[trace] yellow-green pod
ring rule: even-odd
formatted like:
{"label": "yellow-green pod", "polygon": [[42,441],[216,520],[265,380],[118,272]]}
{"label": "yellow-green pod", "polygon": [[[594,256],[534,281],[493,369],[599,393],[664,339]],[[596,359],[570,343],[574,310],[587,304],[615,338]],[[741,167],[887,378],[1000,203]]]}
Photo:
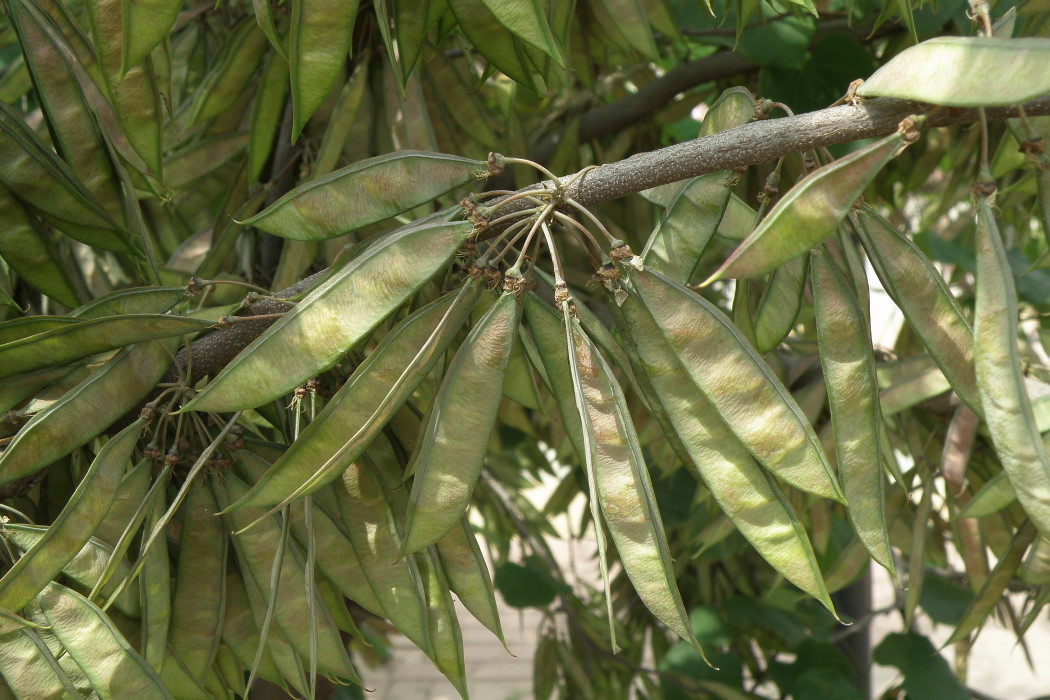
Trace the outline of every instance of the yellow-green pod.
{"label": "yellow-green pod", "polygon": [[[385,617],[383,607],[373,590],[347,536],[343,531],[338,511],[330,512],[327,507],[315,502],[313,508],[312,520],[317,564],[322,573],[348,598],[369,612],[379,617]],[[305,544],[308,536],[303,517],[303,500],[290,504],[292,533],[301,544]],[[415,644],[419,639],[412,639]]]}
{"label": "yellow-green pod", "polygon": [[471,43],[491,65],[515,81],[527,87],[533,87],[532,68],[519,39],[500,23],[496,17],[483,3],[476,0],[448,0],[448,4],[463,33]]}
{"label": "yellow-green pod", "polygon": [[808,268],[806,257],[800,256],[777,268],[770,277],[758,305],[754,320],[755,345],[760,353],[767,353],[775,348],[784,340],[794,327],[802,304]]}
{"label": "yellow-green pod", "polygon": [[6,166],[0,171],[0,180],[21,200],[56,219],[91,229],[97,229],[107,234],[93,243],[120,252],[127,250],[127,244],[114,228],[114,224],[108,214],[73,173],[28,126],[13,108],[0,102],[0,154]]}
{"label": "yellow-green pod", "polygon": [[288,87],[288,62],[275,52],[269,55],[264,66],[252,111],[248,149],[248,178],[253,182],[258,179],[273,148],[283,109]]}
{"label": "yellow-green pod", "polygon": [[669,344],[693,380],[713,404],[730,428],[764,466],[781,479],[805,491],[840,501],[844,499],[816,434],[797,403],[772,370],[722,312],[704,298],[656,273],[627,266],[629,278]]}
{"label": "yellow-green pod", "polygon": [[[310,658],[310,634],[311,618],[315,619],[319,636],[316,662],[320,671],[326,675],[360,682],[357,672],[345,651],[338,630],[319,597],[317,590],[304,591],[303,584],[305,577],[302,556],[294,542],[286,547],[279,573],[279,585],[277,599],[269,600],[271,576],[281,534],[281,527],[276,516],[260,518],[265,514],[257,509],[242,509],[232,511],[223,516],[228,522],[232,530],[239,532],[233,539],[234,549],[246,578],[250,578],[261,594],[266,604],[274,606],[274,621],[300,655],[306,659]],[[226,473],[225,481],[226,500],[218,502],[224,509],[232,501],[240,498],[247,490],[248,486],[234,474]],[[312,607],[306,596],[314,596],[315,602]],[[316,613],[316,618],[310,611],[311,607]]]}
{"label": "yellow-green pod", "polygon": [[885,165],[907,145],[918,139],[917,123],[922,120],[916,116],[903,121],[897,132],[815,171],[797,184],[783,197],[722,265],[704,284],[723,278],[754,277],[772,270],[816,246],[833,233],[865,188]]}
{"label": "yellow-green pod", "polygon": [[183,514],[168,640],[171,649],[181,660],[188,674],[198,682],[203,682],[215,656],[222,633],[228,542],[221,518],[217,517],[218,507],[211,488],[205,479],[197,477],[191,486],[181,510]]}
{"label": "yellow-green pod", "polygon": [[234,507],[275,505],[314,491],[338,477],[368,446],[396,409],[408,399],[452,342],[483,290],[481,279],[470,279],[457,293],[447,295],[421,309],[393,328],[303,431],[297,439],[254,484],[243,502],[234,503]]}
{"label": "yellow-green pod", "polygon": [[141,433],[144,423],[140,418],[116,436],[101,449],[62,511],[49,528],[47,534],[32,546],[0,579],[0,608],[12,611],[20,610],[48,584],[85,545],[111,505],[116,488]]}
{"label": "yellow-green pod", "polygon": [[897,578],[885,519],[883,459],[892,459],[892,455],[883,455],[882,421],[875,364],[867,319],[851,287],[825,252],[815,250],[811,255],[813,297],[818,339],[833,428],[839,477],[847,500],[849,517],[864,546],[876,561]]}
{"label": "yellow-green pod", "polygon": [[338,501],[343,527],[374,594],[382,607],[384,615],[409,639],[428,655],[432,656],[429,618],[425,592],[416,560],[412,557],[399,559],[397,554],[401,547],[401,538],[396,529],[396,515],[392,511],[376,475],[361,461],[351,465],[345,470]]}
{"label": "yellow-green pod", "polygon": [[166,39],[183,7],[183,0],[122,0],[123,24],[120,77],[124,77],[132,67],[137,66],[145,60],[159,44]]}
{"label": "yellow-green pod", "polygon": [[977,270],[975,319],[974,326],[976,375],[983,413],[995,450],[1026,513],[1041,534],[1050,537],[1050,460],[1036,424],[1021,368],[1017,345],[1017,300],[1013,277],[990,205],[983,199],[977,202]]}
{"label": "yellow-green pod", "polygon": [[[151,542],[144,537],[141,544],[150,548],[140,551],[141,572],[137,579],[142,603],[142,617],[141,622],[142,642],[140,646],[144,657],[155,668],[161,668],[166,662],[168,633],[172,614],[171,585],[171,564],[166,537],[158,537]],[[150,533],[165,525],[161,522],[167,508],[165,499],[156,499],[152,503],[144,523],[144,532]]]}
{"label": "yellow-green pod", "polygon": [[468,611],[500,640],[506,646],[492,584],[492,580],[478,544],[466,518],[436,543],[435,547],[450,588]]}
{"label": "yellow-green pod", "polygon": [[[683,284],[688,282],[706,246],[719,227],[730,200],[730,171],[719,171],[666,187],[667,200],[660,202],[666,211],[648,241],[642,255],[646,265]],[[753,119],[755,114],[754,99],[746,88],[736,87],[725,91],[711,106],[701,125],[699,136],[706,136],[747,123]]]}
{"label": "yellow-green pod", "polygon": [[[260,641],[260,635],[250,604],[244,580],[239,572],[230,568],[226,573],[224,609],[222,624],[222,640],[239,664],[239,672],[243,677],[244,669],[251,669]],[[283,676],[271,652],[269,643],[263,650],[257,668],[258,677],[278,685],[284,685]]]}
{"label": "yellow-green pod", "polygon": [[807,533],[782,491],[757,464],[711,403],[694,383],[663,337],[655,321],[636,294],[631,293],[619,308],[629,333],[625,334],[625,344],[636,366],[636,374],[646,379],[671,428],[677,435],[688,456],[686,464],[707,486],[718,505],[763,558],[793,584],[820,601],[834,613],[834,609]]}
{"label": "yellow-green pod", "polygon": [[[263,55],[267,40],[257,23],[245,18],[229,35],[223,45],[223,50],[212,69],[197,90],[190,114],[189,125],[217,117],[231,107],[248,87]],[[268,74],[264,72],[260,86],[259,95],[266,91]],[[274,87],[284,84],[283,76],[277,74],[268,77],[275,81]],[[278,57],[278,62],[284,62]]]}
{"label": "yellow-green pod", "polygon": [[563,323],[555,309],[541,299],[532,291],[524,295],[524,312],[527,324],[536,346],[537,352],[548,382],[548,388],[554,397],[567,435],[581,461],[585,459],[586,451],[580,416],[577,410],[572,388],[573,384],[568,351]]}
{"label": "yellow-green pod", "polygon": [[350,51],[359,0],[344,2],[337,0],[292,0],[289,55],[291,89],[293,105],[292,140],[296,140],[307,122],[335,86]]}
{"label": "yellow-green pod", "polygon": [[104,613],[81,595],[52,581],[36,598],[44,617],[51,625],[51,631],[84,672],[101,698],[162,698],[171,700],[171,696],[149,664],[138,654]]}
{"label": "yellow-green pod", "polygon": [[45,467],[95,437],[142,400],[161,378],[170,364],[176,340],[167,339],[143,343],[123,350],[56,401],[36,414],[19,432],[0,457],[0,483],[7,483]]}
{"label": "yellow-green pod", "polygon": [[165,314],[130,314],[89,319],[77,324],[67,324],[50,331],[36,334],[16,341],[0,344],[0,379],[46,367],[65,364],[92,355],[151,340],[194,333],[212,326],[212,322]]}
{"label": "yellow-green pod", "polygon": [[974,364],[974,346],[973,331],[960,305],[933,264],[914,243],[868,206],[859,209],[851,219],[876,273],[890,297],[901,310],[913,331],[921,340],[962,401],[980,416],[982,412]]}
{"label": "yellow-green pod", "polygon": [[93,40],[107,92],[119,122],[129,143],[157,179],[162,176],[162,153],[161,104],[149,57],[122,73],[124,48],[123,7],[124,0],[92,0],[87,6]]}
{"label": "yellow-green pod", "polygon": [[641,255],[647,267],[661,272],[671,279],[683,284],[688,282],[705,248],[717,229],[728,204],[730,190],[726,185],[726,172],[716,172],[694,178],[680,185],[668,203],[666,211],[650,237]]}
{"label": "yellow-green pod", "polygon": [[165,185],[174,190],[179,190],[192,185],[241,154],[249,142],[250,136],[249,132],[239,131],[204,140],[174,152],[165,161]]}
{"label": "yellow-green pod", "polygon": [[609,367],[575,319],[567,319],[572,334],[580,395],[587,421],[585,428],[593,439],[591,446],[594,463],[595,489],[602,517],[610,532],[622,565],[641,600],[655,617],[694,647],[701,657],[706,658],[694,634],[677,587],[670,555],[650,478],[622,392]]}
{"label": "yellow-green pod", "polygon": [[73,317],[84,320],[108,316],[131,314],[161,314],[167,312],[179,302],[190,297],[187,287],[168,287],[152,286],[123,289],[107,294],[77,308],[69,313]]}
{"label": "yellow-green pod", "polygon": [[280,396],[333,365],[350,349],[449,261],[472,230],[472,225],[464,221],[409,227],[382,238],[315,288],[235,358],[186,406],[184,410],[215,411],[233,410],[259,406]]}
{"label": "yellow-green pod", "polygon": [[28,630],[15,630],[0,636],[0,643],[5,651],[0,657],[0,672],[7,687],[0,688],[0,696],[20,700],[60,700],[81,695],[74,682],[66,673],[40,635]]}
{"label": "yellow-green pod", "polygon": [[397,215],[445,194],[456,188],[492,175],[488,162],[444,154],[405,150],[367,159],[345,167],[293,189],[260,213],[243,222],[280,237],[298,240],[322,240],[335,237]]}
{"label": "yellow-green pod", "polygon": [[522,308],[514,292],[504,292],[496,303],[472,331],[456,354],[435,397],[421,439],[408,470],[414,475],[402,552],[414,553],[434,543],[451,530],[467,510],[472,492],[480,475],[498,409],[507,367]]}
{"label": "yellow-green pod", "polygon": [[858,88],[857,95],[864,97],[891,97],[931,104],[960,107],[1003,106],[1012,105],[1042,96],[1050,90],[1050,74],[1045,69],[1050,56],[1050,39],[1039,37],[1004,39],[993,37],[974,36],[970,37],[936,37],[913,46],[900,53],[879,69]]}
{"label": "yellow-green pod", "polygon": [[518,37],[541,51],[554,60],[559,67],[565,68],[565,61],[548,24],[545,4],[539,0],[520,0],[516,2],[506,2],[502,0],[479,0],[492,14],[498,23]]}
{"label": "yellow-green pod", "polygon": [[466,673],[462,635],[449,589],[449,585],[437,555],[432,548],[413,555],[418,566],[426,595],[432,654],[435,665],[449,680],[464,700],[468,698]]}
{"label": "yellow-green pod", "polygon": [[45,115],[50,125],[56,148],[87,188],[117,222],[123,219],[120,190],[109,157],[109,151],[93,111],[80,85],[61,32],[50,17],[33,4],[22,0],[14,0],[8,4],[8,13],[16,30]]}
{"label": "yellow-green pod", "polygon": [[75,287],[52,239],[34,220],[5,186],[0,185],[0,220],[4,220],[4,225],[0,230],[0,255],[15,273],[33,288],[72,309],[80,304],[81,298]]}
{"label": "yellow-green pod", "polygon": [[[97,538],[97,535],[89,538],[87,542],[62,568],[62,574],[72,581],[89,590],[96,586],[106,565],[113,553],[113,548]],[[50,526],[24,525],[9,523],[4,528],[3,537],[24,552],[28,552],[46,538],[52,537]],[[141,614],[141,607],[137,592],[126,590],[112,601],[112,607],[133,618],[139,618]],[[130,567],[125,560],[120,559],[117,568],[119,578],[130,573]],[[100,593],[103,598],[108,598],[117,585],[117,581],[111,581]]]}

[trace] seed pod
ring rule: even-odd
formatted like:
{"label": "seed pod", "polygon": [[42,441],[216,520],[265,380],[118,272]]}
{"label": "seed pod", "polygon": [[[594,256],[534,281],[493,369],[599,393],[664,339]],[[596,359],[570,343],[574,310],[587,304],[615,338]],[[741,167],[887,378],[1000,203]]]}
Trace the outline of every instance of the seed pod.
{"label": "seed pod", "polygon": [[104,613],[81,595],[52,581],[36,598],[43,615],[52,626],[51,631],[88,677],[100,697],[164,698],[171,700],[171,696],[148,663],[137,653]]}
{"label": "seed pod", "polygon": [[773,273],[760,299],[754,322],[756,348],[761,353],[769,352],[778,346],[787,336],[794,327],[801,308],[807,275],[808,267],[806,258],[800,256],[777,268]]}
{"label": "seed pod", "polygon": [[982,199],[977,204],[977,276],[975,322],[974,327],[976,374],[984,417],[997,454],[1023,507],[1034,525],[1045,536],[1050,536],[1050,463],[1033,414],[1031,402],[1025,387],[1017,347],[1017,300],[1013,277],[989,203]]}
{"label": "seed pod", "polygon": [[334,87],[350,51],[359,0],[351,0],[348,4],[332,3],[327,0],[292,0],[289,57],[293,115],[292,140],[296,140],[307,122]]}
{"label": "seed pod", "polygon": [[[275,52],[267,58],[260,78],[258,91],[253,105],[250,126],[250,138],[248,146],[248,177],[251,182],[257,181],[271,153],[283,111],[286,95],[288,91],[288,61]],[[264,5],[269,8],[269,0],[263,0]]]}
{"label": "seed pod", "polygon": [[640,598],[653,615],[689,643],[706,659],[693,632],[676,584],[669,551],[647,468],[621,391],[604,359],[583,332],[578,322],[570,318],[567,322],[572,333],[581,399],[586,412],[587,422],[584,427],[593,440],[595,490],[603,519],[609,529],[624,568]]}
{"label": "seed pod", "polygon": [[142,400],[166,371],[171,361],[174,341],[167,339],[135,345],[120,352],[49,406],[38,413],[22,428],[0,457],[0,483],[8,483],[50,464],[95,437]]}
{"label": "seed pod", "polygon": [[46,367],[65,364],[92,355],[155,339],[178,336],[202,330],[212,325],[209,321],[159,314],[136,314],[92,319],[74,324],[65,324],[53,330],[33,335],[16,341],[0,344],[0,379]]}
{"label": "seed pod", "polygon": [[402,553],[414,553],[436,542],[451,529],[465,512],[481,470],[498,409],[508,363],[522,308],[514,292],[504,292],[498,301],[468,336],[454,358],[436,395],[418,448],[409,467],[409,472],[414,474]]}
{"label": "seed pod", "polygon": [[669,278],[683,284],[688,282],[707,244],[717,229],[728,204],[730,190],[726,185],[726,172],[716,172],[694,178],[681,185],[669,201],[663,216],[648,240],[641,255],[647,267],[659,271]]}
{"label": "seed pod", "polygon": [[770,271],[816,246],[833,233],[865,188],[884,166],[908,144],[917,139],[916,126],[922,118],[912,117],[905,120],[897,132],[815,171],[792,188],[774,207],[715,273],[705,281],[705,285],[722,278],[753,277]]}
{"label": "seed pod", "polygon": [[6,187],[0,184],[0,219],[6,223],[0,231],[0,255],[10,268],[30,286],[61,304],[71,308],[78,306],[81,298],[75,287],[52,239],[27,212]]}
{"label": "seed pod", "polygon": [[1050,53],[1050,39],[1034,37],[1003,40],[998,37],[937,37],[910,47],[896,56],[878,70],[858,88],[857,95],[863,97],[892,97],[932,104],[959,107],[1004,106],[1012,105],[1041,96],[1050,91],[1050,76],[1045,69]]}
{"label": "seed pod", "polygon": [[22,0],[7,3],[8,14],[15,28],[46,117],[58,151],[81,178],[86,188],[118,222],[122,219],[121,198],[108,150],[94,113],[82,89],[71,61],[73,52],[65,43],[64,38],[52,19],[33,3]]}
{"label": "seed pod", "polygon": [[17,111],[5,103],[0,103],[0,154],[7,166],[0,171],[0,180],[20,199],[43,212],[63,221],[100,231],[94,240],[85,242],[119,252],[125,252],[129,249],[123,237],[117,233],[108,214],[73,173],[71,169],[53,153],[25,123]]}
{"label": "seed pod", "polygon": [[780,478],[805,491],[840,501],[844,500],[818,439],[795,400],[761,357],[756,353],[723,313],[703,298],[655,273],[628,267],[629,278],[669,344],[691,377],[716,408],[729,427],[764,466]]}
{"label": "seed pod", "polygon": [[[171,597],[171,567],[166,536],[160,536],[151,542],[144,536],[140,553],[141,573],[138,578],[143,613],[141,622],[142,642],[140,646],[148,663],[155,668],[161,668],[165,663],[167,641],[172,612]],[[158,527],[164,528],[163,518],[166,507],[164,499],[156,499],[149,509],[144,525],[144,532],[155,532]]]}
{"label": "seed pod", "polygon": [[[260,593],[265,607],[273,606],[273,620],[302,658],[310,659],[310,626],[317,623],[320,637],[316,660],[320,671],[326,675],[347,679],[359,685],[360,680],[355,668],[347,656],[338,631],[326,608],[317,600],[318,590],[304,590],[302,584],[305,579],[302,556],[294,542],[287,546],[278,573],[278,594],[275,600],[270,598],[270,583],[281,540],[281,526],[275,517],[263,518],[249,530],[244,528],[264,515],[257,509],[240,509],[227,512],[224,516],[232,530],[240,533],[233,538],[234,549],[246,578],[246,585],[254,583]],[[225,477],[227,500],[218,502],[225,510],[229,503],[240,498],[247,490],[247,485],[233,474],[227,473]],[[316,598],[312,607],[307,599],[308,595]],[[311,606],[316,615],[311,614]]]}
{"label": "seed pod", "polygon": [[465,36],[491,65],[518,83],[533,88],[532,69],[521,43],[498,19],[483,3],[475,0],[448,0],[448,5]]}
{"label": "seed pod", "polygon": [[[765,560],[797,587],[821,601],[829,610],[834,611],[807,533],[781,490],[757,464],[694,382],[664,338],[652,316],[635,293],[631,293],[619,308],[624,320],[626,345],[636,363],[636,373],[647,381],[672,430],[687,453],[686,465],[706,484],[719,506]],[[711,546],[711,540],[702,537],[705,546]]]}
{"label": "seed pod", "polygon": [[82,695],[40,636],[28,630],[16,630],[0,636],[0,643],[5,651],[0,657],[0,672],[6,685],[7,697],[13,697],[19,700],[61,700]]}
{"label": "seed pod", "polygon": [[450,260],[471,230],[470,223],[458,222],[409,227],[379,240],[344,267],[320,284],[237,356],[186,406],[183,410],[222,411],[259,406],[284,394],[334,364]]}
{"label": "seed pod", "polygon": [[488,629],[506,646],[492,584],[492,580],[478,544],[466,518],[436,543],[435,547],[449,586],[467,610]]}
{"label": "seed pod", "polygon": [[124,32],[123,3],[128,0],[96,0],[86,5],[92,36],[108,96],[128,142],[157,179],[161,179],[162,146],[161,103],[151,63],[148,57],[140,63],[126,66],[127,70],[122,70],[124,51]]}
{"label": "seed pod", "polygon": [[982,415],[974,364],[974,349],[973,332],[958,302],[933,264],[909,239],[869,207],[862,207],[851,219],[855,230],[860,237],[872,266],[890,297],[901,310],[913,331],[919,337],[962,401],[976,413]]}
{"label": "seed pod", "polygon": [[431,657],[430,625],[422,579],[415,559],[410,557],[391,563],[403,544],[395,526],[398,517],[392,511],[384,496],[383,490],[377,479],[363,462],[351,464],[343,474],[343,489],[338,500],[343,527],[375,596],[383,608],[384,615],[407,637]]}
{"label": "seed pod", "polygon": [[[247,88],[262,58],[267,42],[265,35],[252,19],[245,19],[232,31],[223,44],[223,49],[214,66],[196,90],[196,96],[190,112],[189,125],[208,120],[219,116],[234,105]],[[279,74],[271,77],[279,85],[284,82]],[[261,83],[259,96],[263,95],[267,83]]]}
{"label": "seed pod", "polygon": [[170,648],[181,660],[188,674],[198,682],[203,681],[215,657],[222,632],[228,543],[222,520],[216,516],[218,507],[211,489],[206,480],[199,478],[192,483],[182,509],[183,516],[168,641]]}
{"label": "seed pod", "polygon": [[357,369],[289,448],[253,486],[243,503],[236,503],[233,507],[271,505],[314,491],[335,478],[358,457],[399,406],[412,394],[450,344],[483,290],[480,281],[471,279],[455,294],[447,295],[418,311],[390,331],[379,345]]}
{"label": "seed pod", "polygon": [[859,302],[848,283],[825,252],[815,251],[811,255],[812,283],[818,342],[832,420],[839,475],[847,501],[850,520],[865,547],[876,561],[897,578],[885,519],[883,461],[893,456],[882,454],[884,428],[878,398],[878,386],[868,322]]}
{"label": "seed pod", "polygon": [[[106,564],[112,556],[113,549],[95,537],[91,537],[79,552],[74,555],[62,568],[61,573],[78,584],[90,590],[97,584]],[[24,525],[8,523],[4,527],[3,537],[26,553],[50,535],[50,526]],[[137,593],[126,591],[111,602],[112,607],[133,618],[140,618],[141,608]],[[117,563],[118,580],[130,572],[130,567],[125,560],[119,559]],[[112,580],[110,585],[103,587],[100,595],[104,598],[108,598],[117,584]]]}
{"label": "seed pod", "polygon": [[11,611],[20,610],[55,577],[84,546],[112,503],[114,493],[143,427],[143,420],[139,419],[111,440],[101,449],[62,511],[49,528],[47,534],[25,553],[0,579],[0,608]]}
{"label": "seed pod", "polygon": [[285,238],[297,240],[322,240],[338,236],[407,211],[471,182],[491,175],[488,162],[441,154],[415,151],[400,151],[360,161],[293,189],[270,206],[244,223]]}

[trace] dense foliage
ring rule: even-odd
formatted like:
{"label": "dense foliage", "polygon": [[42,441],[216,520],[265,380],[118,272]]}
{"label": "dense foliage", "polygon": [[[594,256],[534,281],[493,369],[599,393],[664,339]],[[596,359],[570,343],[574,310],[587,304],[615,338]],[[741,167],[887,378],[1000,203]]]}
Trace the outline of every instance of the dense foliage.
{"label": "dense foliage", "polygon": [[[833,593],[866,585],[868,568],[883,567],[899,584],[903,631],[879,640],[873,659],[901,670],[899,691],[912,698],[966,698],[966,657],[975,634],[997,615],[1022,639],[1050,598],[1050,359],[1043,341],[1050,295],[1050,177],[1044,139],[1050,131],[1050,10],[1045,3],[692,0],[382,0],[201,3],[177,0],[4,0],[0,35],[0,536],[0,697],[233,697],[276,687],[298,696],[360,693],[357,665],[378,660],[394,629],[417,644],[465,697],[467,680],[457,610],[466,610],[502,639],[496,600],[545,611],[535,662],[536,698],[866,697],[859,681],[869,662],[843,653],[877,613],[833,602]],[[572,537],[596,540],[599,576],[589,581],[562,571],[549,546],[555,520],[570,512]],[[869,287],[878,282],[907,322],[874,341]],[[954,670],[913,623],[919,615],[953,627]],[[556,484],[540,508],[524,494],[540,481]]]}

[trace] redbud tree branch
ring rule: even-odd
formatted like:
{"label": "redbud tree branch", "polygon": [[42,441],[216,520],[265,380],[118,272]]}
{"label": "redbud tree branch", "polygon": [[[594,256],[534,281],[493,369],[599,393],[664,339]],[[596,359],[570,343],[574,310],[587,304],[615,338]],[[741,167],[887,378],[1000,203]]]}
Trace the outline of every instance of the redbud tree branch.
{"label": "redbud tree branch", "polygon": [[[709,136],[636,155],[588,170],[565,193],[580,204],[588,207],[657,186],[684,180],[708,173],[747,167],[806,150],[886,135],[896,130],[900,121],[909,115],[926,114],[923,129],[977,122],[977,110],[938,107],[902,100],[882,98],[820,110],[795,116],[754,122]],[[193,358],[191,383],[218,371],[271,324],[273,319],[262,319],[217,330],[194,341],[189,348]],[[1049,95],[1023,104],[1025,113],[1030,116],[1050,114]],[[279,301],[263,300],[251,306],[250,315],[272,314],[286,309]],[[306,289],[324,273],[318,273],[280,292],[276,296],[292,296]],[[988,119],[1004,119],[1018,116],[1016,107],[986,108]],[[479,240],[493,238],[501,229],[495,226],[478,233]],[[501,216],[519,204],[523,208],[532,205],[520,200],[500,210]],[[179,364],[185,368],[187,361],[185,349],[178,357]],[[550,186],[549,182],[530,186],[527,190]]]}

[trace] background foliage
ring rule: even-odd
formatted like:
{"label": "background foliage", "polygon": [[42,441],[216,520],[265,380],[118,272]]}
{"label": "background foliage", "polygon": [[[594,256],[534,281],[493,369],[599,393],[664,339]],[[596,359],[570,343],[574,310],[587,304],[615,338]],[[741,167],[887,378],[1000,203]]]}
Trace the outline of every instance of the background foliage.
{"label": "background foliage", "polygon": [[[874,614],[901,614],[905,631],[878,641],[873,660],[901,669],[899,692],[913,698],[967,697],[965,658],[974,635],[994,618],[1023,636],[1050,598],[1046,515],[1050,484],[1040,433],[1049,427],[1045,317],[1048,300],[1046,117],[990,121],[984,162],[981,129],[967,124],[928,130],[892,161],[904,138],[827,140],[828,149],[801,150],[785,135],[780,159],[756,164],[742,152],[736,168],[623,196],[593,196],[591,220],[550,187],[532,192],[536,208],[555,203],[597,236],[550,217],[560,270],[545,247],[508,248],[484,222],[512,210],[481,207],[470,225],[456,204],[469,192],[510,191],[757,120],[821,110],[903,50],[933,36],[977,34],[985,12],[1001,37],[1046,37],[1050,7],[1038,0],[1021,3],[693,0],[411,0],[185,3],[168,0],[3,0],[0,90],[0,484],[4,509],[0,693],[20,697],[221,697],[268,692],[357,696],[355,664],[379,661],[395,628],[416,642],[465,695],[464,660],[452,594],[499,637],[494,600],[545,611],[535,662],[536,697],[866,697],[865,629]],[[724,310],[734,342],[719,385],[667,334],[676,308]],[[551,555],[552,519],[572,511],[574,538],[608,528],[608,582],[569,577]],[[766,212],[768,239],[801,241],[795,254],[688,293],[680,285],[709,279]],[[836,622],[829,595],[863,583],[874,556],[908,585],[891,612],[839,605],[851,628]],[[786,425],[732,383],[745,364],[761,374],[811,439],[806,459],[774,455]],[[816,187],[845,201],[816,240],[800,238],[808,200],[792,187],[814,168],[845,156]],[[864,256],[909,321],[894,338],[871,344]],[[1001,105],[982,90],[1047,58],[1040,42],[959,92],[964,106]],[[996,386],[1025,386],[1034,411],[1028,423],[980,419]],[[831,414],[854,403],[877,438],[846,457]],[[918,613],[955,628],[953,669],[913,625]],[[972,320],[995,297],[1003,327],[977,326],[977,350],[1000,375],[975,375]],[[470,523],[445,500],[444,469],[483,461],[458,494]],[[410,547],[413,519],[433,510],[457,523]],[[618,440],[637,434],[637,458],[608,456],[610,414]],[[675,284],[609,255],[622,242]],[[291,492],[349,440],[310,496]],[[558,484],[539,510],[521,492],[552,478]],[[971,200],[971,187],[995,178],[993,210]],[[837,464],[851,507],[841,505],[836,481],[812,465]],[[1014,448],[1031,443],[1033,471],[1021,480]],[[622,495],[647,514],[628,523],[616,509]],[[975,241],[1000,240],[1010,269]],[[543,163],[546,174],[521,161],[490,159],[491,151]],[[848,485],[851,464],[866,468],[865,486]],[[668,346],[673,382],[659,383]],[[848,399],[869,366],[871,386]],[[494,294],[508,270],[510,296]],[[292,480],[264,489],[277,472]]]}

